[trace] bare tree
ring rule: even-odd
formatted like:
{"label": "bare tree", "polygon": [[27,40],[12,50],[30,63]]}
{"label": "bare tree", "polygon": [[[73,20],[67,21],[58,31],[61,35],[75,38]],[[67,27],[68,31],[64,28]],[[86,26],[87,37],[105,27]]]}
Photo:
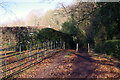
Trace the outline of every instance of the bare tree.
{"label": "bare tree", "polygon": [[93,42],[94,40],[94,29],[92,25],[93,25],[93,20],[95,19],[96,9],[99,8],[95,2],[78,2],[77,0],[77,2],[71,5],[67,6],[66,7],[63,3],[59,5],[61,5],[61,8],[55,12],[59,14],[59,15],[68,16],[71,18],[69,20],[73,19],[76,23],[75,27],[79,30],[76,35],[77,35],[77,38],[81,39],[81,35],[80,34],[82,33],[87,41],[88,42],[95,43]]}
{"label": "bare tree", "polygon": [[11,10],[11,6],[12,6],[16,3],[12,2],[12,3],[5,1],[0,1],[0,9],[2,14],[7,14],[5,13],[14,14],[15,15],[13,11]]}
{"label": "bare tree", "polygon": [[67,17],[63,17],[62,15],[56,15],[56,10],[48,10],[50,11],[46,12],[46,14],[42,17],[41,18],[40,24],[48,26],[50,25],[50,26],[60,29],[60,25],[61,27],[63,23],[68,20]]}
{"label": "bare tree", "polygon": [[40,24],[40,22],[42,14],[41,10],[32,10],[28,15],[26,20],[26,24],[32,26],[39,26]]}

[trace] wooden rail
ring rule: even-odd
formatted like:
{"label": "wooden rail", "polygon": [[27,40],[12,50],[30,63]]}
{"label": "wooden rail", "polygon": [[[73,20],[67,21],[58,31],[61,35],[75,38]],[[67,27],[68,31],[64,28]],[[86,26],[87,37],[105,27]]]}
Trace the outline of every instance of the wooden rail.
{"label": "wooden rail", "polygon": [[[1,63],[0,68],[3,70],[0,73],[1,76],[2,74],[2,79],[4,79],[12,77],[14,75],[24,71],[27,68],[33,65],[34,64],[38,64],[36,63],[42,62],[40,61],[50,56],[60,49],[65,49],[65,42],[51,41],[47,41],[45,42],[41,42],[36,44],[22,45],[12,47],[6,48],[0,50],[2,53],[0,59],[1,62],[2,60],[2,65]],[[30,47],[27,50],[23,51],[22,52],[22,48],[24,48],[25,47]],[[19,49],[16,51],[14,50]]]}

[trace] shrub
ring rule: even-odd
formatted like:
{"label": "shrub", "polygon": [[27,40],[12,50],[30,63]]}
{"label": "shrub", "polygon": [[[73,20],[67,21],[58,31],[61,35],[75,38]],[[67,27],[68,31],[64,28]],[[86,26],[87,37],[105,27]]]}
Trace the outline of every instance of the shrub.
{"label": "shrub", "polygon": [[119,59],[120,59],[120,40],[108,40],[104,42],[102,42],[96,45],[95,50],[95,52],[104,53],[108,54],[109,55],[113,56]]}

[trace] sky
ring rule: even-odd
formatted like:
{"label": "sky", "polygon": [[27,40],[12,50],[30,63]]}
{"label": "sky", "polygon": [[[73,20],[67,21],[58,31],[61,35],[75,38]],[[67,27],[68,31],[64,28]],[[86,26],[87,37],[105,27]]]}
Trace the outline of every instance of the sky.
{"label": "sky", "polygon": [[[58,6],[59,8],[59,3],[64,3],[66,6],[71,4],[75,1],[81,1],[79,0],[0,0],[0,26],[5,23],[9,22],[9,23],[11,22],[19,19],[24,20],[26,19],[31,11],[39,11],[36,13],[41,15],[41,16],[45,14],[48,10],[57,8]],[[112,1],[110,0],[80,0],[84,2],[87,1]],[[120,1],[120,0],[113,0],[116,2]]]}
{"label": "sky", "polygon": [[[0,5],[0,24],[3,24],[7,22],[12,22],[13,20],[22,19],[26,19],[26,18],[31,11],[35,10],[39,10],[41,12],[41,16],[45,14],[48,10],[52,9],[56,9],[59,5],[59,3],[65,3],[63,4],[67,5],[71,4],[73,0],[0,0],[0,3],[3,3],[1,4]],[[4,7],[1,7],[2,6]]]}

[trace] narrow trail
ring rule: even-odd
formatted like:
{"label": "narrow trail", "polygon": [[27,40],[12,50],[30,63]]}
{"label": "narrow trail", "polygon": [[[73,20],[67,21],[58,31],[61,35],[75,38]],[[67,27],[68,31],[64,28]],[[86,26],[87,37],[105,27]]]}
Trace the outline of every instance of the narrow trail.
{"label": "narrow trail", "polygon": [[[15,77],[20,78],[116,78],[120,77],[120,69],[115,66],[120,65],[116,62],[112,61],[110,63],[110,60],[102,57],[98,58],[99,57],[89,55],[87,52],[81,52],[77,53],[73,50],[63,50],[61,51],[55,55],[49,58],[42,61],[42,62],[20,74],[15,76]],[[67,55],[69,52],[71,52],[74,54]]]}

